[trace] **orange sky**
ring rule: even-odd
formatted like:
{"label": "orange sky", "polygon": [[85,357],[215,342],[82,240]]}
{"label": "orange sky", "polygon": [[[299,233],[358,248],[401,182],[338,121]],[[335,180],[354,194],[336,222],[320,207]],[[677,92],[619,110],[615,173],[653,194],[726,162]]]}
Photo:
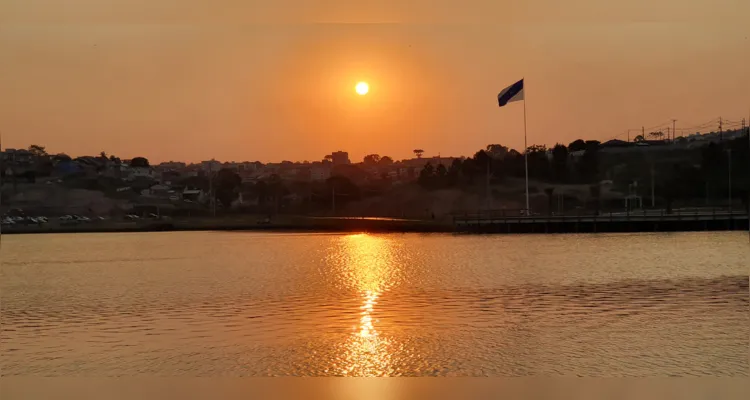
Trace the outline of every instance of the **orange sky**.
{"label": "orange sky", "polygon": [[[514,103],[500,110],[495,99],[498,90],[525,76],[529,143],[567,143],[579,137],[605,140],[632,129],[678,119],[677,127],[695,125],[720,116],[737,120],[750,115],[750,0],[640,0],[620,1],[576,0],[353,1],[125,0],[1,0],[0,5],[0,127],[4,147],[26,147],[31,143],[46,145],[49,151],[74,155],[112,153],[122,157],[145,156],[154,161],[177,160],[318,160],[335,149],[349,151],[354,161],[371,152],[406,159],[414,148],[423,148],[426,155],[469,155],[492,141],[521,149],[523,141],[523,103]],[[352,89],[359,79],[370,82],[370,95],[359,98]]]}

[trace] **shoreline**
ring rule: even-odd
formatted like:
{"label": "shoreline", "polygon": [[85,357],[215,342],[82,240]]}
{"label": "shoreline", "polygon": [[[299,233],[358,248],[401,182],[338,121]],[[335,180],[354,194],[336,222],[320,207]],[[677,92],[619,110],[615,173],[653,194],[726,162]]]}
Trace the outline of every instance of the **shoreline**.
{"label": "shoreline", "polygon": [[3,226],[1,233],[13,235],[75,233],[114,233],[212,231],[287,232],[320,232],[343,233],[362,232],[385,233],[452,233],[475,234],[535,234],[580,233],[653,232],[737,231],[746,231],[748,227],[747,219],[739,218],[728,221],[716,221],[702,222],[690,220],[659,221],[649,222],[619,221],[601,221],[595,224],[572,221],[563,223],[540,220],[522,223],[501,223],[487,224],[457,223],[453,221],[409,220],[366,218],[326,218],[286,217],[267,224],[259,224],[255,219],[192,219],[168,221],[153,221],[123,222],[107,221],[73,225],[65,225],[54,222],[44,225],[14,226]]}

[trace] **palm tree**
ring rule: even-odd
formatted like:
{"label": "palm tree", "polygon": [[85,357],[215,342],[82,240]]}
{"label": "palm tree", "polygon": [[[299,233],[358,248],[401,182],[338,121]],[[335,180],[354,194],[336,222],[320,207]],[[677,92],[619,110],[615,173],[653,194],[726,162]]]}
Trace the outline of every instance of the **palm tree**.
{"label": "palm tree", "polygon": [[424,150],[420,149],[415,149],[413,151],[417,158],[421,159],[422,155],[424,152]]}

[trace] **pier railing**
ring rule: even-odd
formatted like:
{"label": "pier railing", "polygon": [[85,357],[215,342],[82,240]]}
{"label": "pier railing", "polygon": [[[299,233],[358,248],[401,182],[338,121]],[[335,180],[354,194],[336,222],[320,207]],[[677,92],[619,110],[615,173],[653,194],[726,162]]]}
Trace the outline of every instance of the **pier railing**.
{"label": "pier railing", "polygon": [[507,225],[538,225],[591,223],[595,224],[640,222],[647,223],[674,223],[694,221],[723,221],[744,223],[748,217],[746,211],[726,208],[704,208],[700,209],[675,209],[670,212],[662,209],[648,209],[633,211],[586,212],[558,214],[539,214],[523,215],[517,210],[485,210],[474,212],[452,213],[454,224],[458,226]]}

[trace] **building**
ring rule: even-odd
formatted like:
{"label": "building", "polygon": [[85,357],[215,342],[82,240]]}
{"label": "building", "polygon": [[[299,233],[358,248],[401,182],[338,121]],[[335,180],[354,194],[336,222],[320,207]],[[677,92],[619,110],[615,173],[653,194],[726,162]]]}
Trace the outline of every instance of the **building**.
{"label": "building", "polygon": [[182,162],[168,161],[170,162],[163,162],[156,166],[162,169],[173,170],[181,170],[186,168],[187,167],[186,163]]}
{"label": "building", "polygon": [[331,154],[331,160],[334,165],[340,165],[349,164],[351,163],[348,154],[348,152],[340,151],[336,151]]}
{"label": "building", "polygon": [[205,172],[218,172],[222,167],[222,163],[218,161],[214,160],[209,160],[211,161],[202,161],[200,164],[200,169]]}
{"label": "building", "polygon": [[7,162],[13,164],[31,164],[34,160],[34,155],[27,150],[22,149],[16,150],[17,149],[6,148],[4,152],[2,152],[2,161]]}

